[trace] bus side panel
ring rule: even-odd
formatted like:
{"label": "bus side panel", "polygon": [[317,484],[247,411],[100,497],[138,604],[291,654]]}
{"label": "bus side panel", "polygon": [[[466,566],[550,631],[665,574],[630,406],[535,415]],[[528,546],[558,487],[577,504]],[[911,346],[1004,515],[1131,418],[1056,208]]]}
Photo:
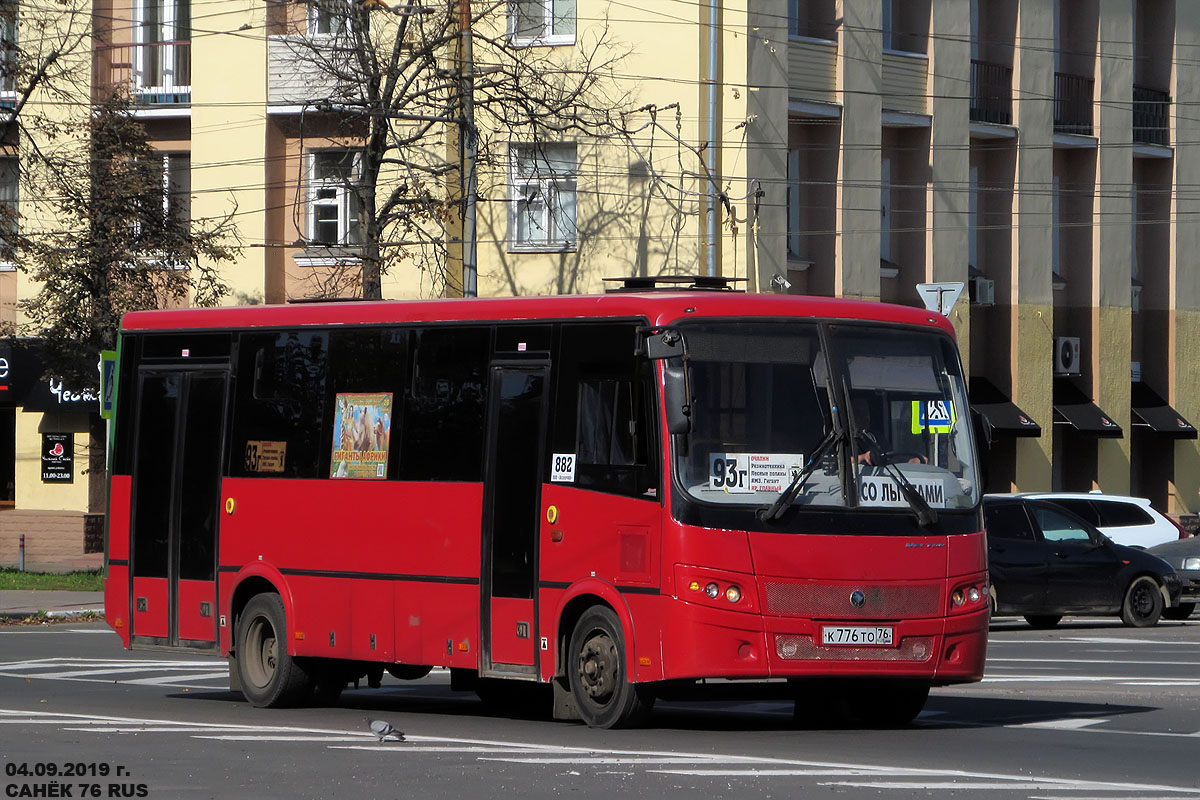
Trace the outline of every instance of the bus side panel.
{"label": "bus side panel", "polygon": [[111,478],[108,517],[109,532],[108,537],[108,560],[128,561],[130,554],[130,510],[132,477],[124,475],[115,475]]}
{"label": "bus side panel", "polygon": [[169,634],[169,623],[168,578],[153,578],[135,577],[132,581],[134,602],[132,633],[141,637],[157,637],[166,638]]}
{"label": "bus side panel", "polygon": [[105,598],[105,617],[107,624],[115,630],[121,638],[125,647],[129,648],[130,595],[129,573],[130,541],[130,514],[131,476],[113,475],[110,482],[107,546],[107,573],[104,586]]}
{"label": "bus side panel", "polygon": [[129,568],[124,565],[114,565],[110,563],[104,583],[105,609],[105,621],[121,638],[123,646],[128,649],[130,645],[129,636],[129,605],[130,601]]}
{"label": "bus side panel", "polygon": [[657,502],[577,489],[560,484],[543,484],[542,499],[544,508],[555,507],[555,523],[550,523],[547,514],[542,515],[540,537],[541,581],[569,583],[586,576],[594,576],[621,586],[657,588],[659,584],[661,506]]}
{"label": "bus side panel", "polygon": [[289,649],[296,655],[339,658],[352,658],[350,628],[351,590],[352,581],[342,578],[290,575],[288,579],[293,599],[293,618],[287,621],[291,641]]}
{"label": "bus side panel", "polygon": [[[234,501],[234,512],[223,515],[220,545],[223,572],[259,561],[279,571],[288,581],[295,608],[288,628],[305,635],[302,640],[292,639],[290,649],[298,655],[362,658],[416,664],[447,664],[446,640],[452,640],[453,665],[475,667],[477,655],[482,484],[355,480],[227,479],[223,482],[224,497]],[[370,651],[370,633],[376,634],[376,651]],[[388,631],[394,631],[394,641],[387,645]]]}
{"label": "bus side panel", "polygon": [[397,641],[404,639],[406,652],[417,652],[415,657],[404,656],[396,659],[404,663],[477,669],[479,665],[479,620],[480,598],[478,585],[419,582],[412,582],[397,586],[398,599],[403,593],[405,599],[397,605]]}
{"label": "bus side panel", "polygon": [[[639,499],[552,483],[543,485],[540,539],[540,574],[543,585],[539,613],[539,636],[547,638],[549,650],[543,653],[541,669],[544,678],[552,675],[557,657],[561,587],[592,577],[617,587],[633,618],[629,651],[651,662],[632,664],[636,680],[653,680],[661,677],[659,632],[661,623],[659,616],[663,509],[657,500]],[[555,521],[550,523],[548,511],[553,505]],[[571,630],[564,631],[569,643]]]}

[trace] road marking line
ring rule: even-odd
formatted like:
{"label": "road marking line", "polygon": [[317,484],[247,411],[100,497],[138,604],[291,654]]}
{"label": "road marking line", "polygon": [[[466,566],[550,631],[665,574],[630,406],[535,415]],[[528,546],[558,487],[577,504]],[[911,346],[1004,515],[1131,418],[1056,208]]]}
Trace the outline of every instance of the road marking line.
{"label": "road marking line", "polygon": [[[1190,665],[1190,661],[1183,660],[1173,661],[1138,661],[1136,665],[1131,665],[1128,660],[1116,659],[1074,659],[1054,658],[1054,664],[1118,664],[1136,666],[1148,665],[1179,666]],[[1043,668],[1055,668],[1044,664],[1044,659],[1026,658],[995,658],[989,657],[986,663],[1000,662],[1027,663]]]}
{"label": "road marking line", "polygon": [[838,781],[834,782],[819,782],[820,786],[859,788],[903,790],[989,790],[993,789],[1014,790],[1047,789],[1064,789],[1063,785],[1055,783],[1035,782],[1008,782],[1004,781],[984,782],[957,782],[953,781],[911,782],[869,782]]}
{"label": "road marking line", "polygon": [[1005,725],[1009,728],[1033,728],[1067,730],[1076,730],[1109,722],[1109,719],[1097,719],[1063,718],[1065,719]]}
{"label": "road marking line", "polygon": [[811,776],[821,777],[830,776],[888,776],[906,774],[921,774],[938,775],[942,774],[940,770],[912,771],[881,771],[869,769],[728,769],[724,770],[710,769],[664,769],[646,770],[650,773],[702,777],[766,777]]}
{"label": "road marking line", "polygon": [[494,747],[450,746],[412,746],[407,742],[395,742],[389,745],[385,744],[350,746],[330,746],[329,749],[346,750],[384,751],[406,754],[413,753],[497,753],[501,752],[524,753],[532,753],[545,752],[545,748],[531,748],[515,747],[510,750]]}
{"label": "road marking line", "polygon": [[494,757],[481,757],[476,760],[529,764],[565,764],[584,765],[599,764],[608,765],[631,764],[687,764],[724,763],[725,759],[721,757],[667,756],[657,757],[640,757],[636,756],[622,757],[603,756],[576,758],[544,757],[526,758],[496,756]]}
{"label": "road marking line", "polygon": [[352,735],[338,736],[334,735],[322,736],[318,735],[302,736],[262,735],[200,735],[191,737],[197,739],[227,741],[261,741],[284,742],[338,742],[361,741],[368,736],[374,738],[370,733],[361,735]]}
{"label": "road marking line", "polygon": [[[177,680],[179,676],[174,675],[155,678],[146,678],[124,681],[121,683],[132,685],[176,685],[172,682]],[[186,676],[188,680],[197,681],[221,679],[223,680],[228,679],[229,675],[228,670],[221,670],[223,671],[191,675]]]}

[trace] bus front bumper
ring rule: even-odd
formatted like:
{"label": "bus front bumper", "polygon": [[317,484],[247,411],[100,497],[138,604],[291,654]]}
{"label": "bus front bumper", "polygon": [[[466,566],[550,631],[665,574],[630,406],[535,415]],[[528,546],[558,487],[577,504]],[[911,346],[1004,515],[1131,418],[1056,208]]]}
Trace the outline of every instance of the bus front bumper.
{"label": "bus front bumper", "polygon": [[[882,677],[924,680],[937,684],[976,682],[983,677],[989,616],[986,609],[947,617],[878,622],[823,620],[780,617],[715,609],[668,598],[670,622],[664,626],[662,655],[665,679],[684,679],[706,677],[747,679],[823,677]],[[823,628],[832,628],[844,638],[886,636],[880,629],[889,629],[892,645],[846,644],[822,644]]]}

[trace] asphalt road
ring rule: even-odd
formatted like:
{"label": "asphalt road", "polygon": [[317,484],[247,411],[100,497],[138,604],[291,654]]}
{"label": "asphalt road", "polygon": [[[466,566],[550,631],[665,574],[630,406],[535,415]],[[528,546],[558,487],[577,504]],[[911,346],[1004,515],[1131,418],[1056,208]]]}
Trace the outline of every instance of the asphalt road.
{"label": "asphalt road", "polygon": [[[450,692],[446,672],[406,684],[386,678],[382,690],[349,690],[335,708],[255,710],[226,688],[224,661],[186,654],[122,651],[116,637],[101,624],[0,628],[0,781],[5,797],[30,796],[192,798],[550,798],[624,795],[681,798],[954,798],[1088,800],[1200,797],[1200,619],[1133,631],[1108,620],[1068,621],[1054,631],[1034,631],[1020,622],[1000,620],[993,628],[984,683],[935,690],[924,714],[906,730],[797,729],[789,704],[770,700],[659,704],[646,729],[596,732],[580,725],[492,715],[473,695]],[[370,718],[384,719],[405,733],[405,741],[378,741],[367,731]]]}

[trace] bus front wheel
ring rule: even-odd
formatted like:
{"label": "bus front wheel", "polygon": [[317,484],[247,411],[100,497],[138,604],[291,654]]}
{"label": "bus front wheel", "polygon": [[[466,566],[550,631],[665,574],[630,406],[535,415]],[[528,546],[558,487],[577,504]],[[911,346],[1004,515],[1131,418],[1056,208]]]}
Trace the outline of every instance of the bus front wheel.
{"label": "bus front wheel", "polygon": [[654,699],[646,689],[631,682],[627,669],[627,651],[623,629],[615,613],[605,606],[593,606],[584,612],[576,624],[570,640],[567,670],[570,687],[582,719],[589,727],[600,728],[626,727],[640,722],[650,711]]}
{"label": "bus front wheel", "polygon": [[239,617],[237,631],[237,665],[242,691],[246,699],[256,707],[285,707],[300,704],[312,693],[312,679],[287,651],[287,629],[285,611],[279,595],[265,592],[252,598]]}

